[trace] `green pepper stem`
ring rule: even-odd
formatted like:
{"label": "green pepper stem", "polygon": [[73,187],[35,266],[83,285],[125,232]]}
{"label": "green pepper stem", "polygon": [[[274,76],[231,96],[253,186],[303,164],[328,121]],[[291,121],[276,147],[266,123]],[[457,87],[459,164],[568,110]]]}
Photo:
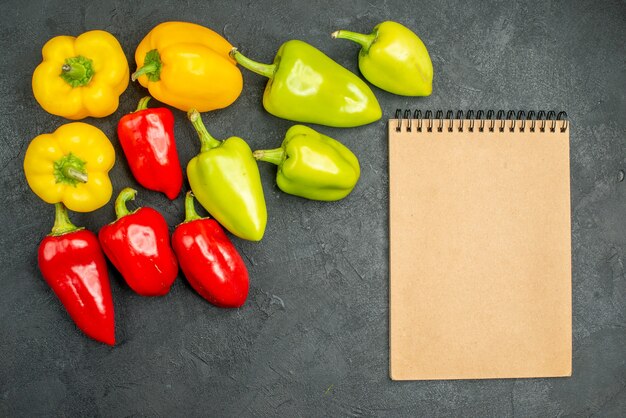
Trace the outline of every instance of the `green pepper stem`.
{"label": "green pepper stem", "polygon": [[197,213],[195,209],[194,198],[194,194],[190,191],[186,193],[185,204],[185,218],[184,222],[190,222],[194,220],[202,219]]}
{"label": "green pepper stem", "polygon": [[279,146],[279,148],[267,150],[257,150],[253,152],[253,156],[256,160],[268,162],[276,165],[280,165],[284,161],[285,157],[285,152],[283,148]]}
{"label": "green pepper stem", "polygon": [[79,55],[75,57],[67,58],[61,68],[61,72],[60,77],[74,88],[87,85],[91,80],[94,74],[93,63],[90,59]]}
{"label": "green pepper stem", "polygon": [[231,49],[229,54],[236,62],[245,68],[265,77],[269,78],[273,78],[276,70],[276,64],[266,64],[257,62],[250,59],[241,54],[235,47]]}
{"label": "green pepper stem", "polygon": [[88,176],[86,172],[82,171],[70,166],[65,166],[63,169],[63,174],[67,177],[82,183],[86,183],[88,180]]}
{"label": "green pepper stem", "polygon": [[157,49],[154,49],[147,52],[144,58],[143,66],[137,69],[131,76],[131,80],[136,81],[141,75],[146,75],[149,81],[156,82],[160,80],[160,75],[162,63],[161,62],[160,55]]}
{"label": "green pepper stem", "polygon": [[72,65],[68,64],[64,64],[63,66],[62,64],[62,71],[65,76],[74,79],[80,79],[84,77],[86,72],[85,67],[81,65],[77,64]]}
{"label": "green pepper stem", "polygon": [[82,160],[70,152],[69,154],[63,156],[53,163],[54,173],[56,183],[60,183],[69,184],[75,187],[79,182],[86,183],[88,180],[88,176],[85,167],[86,163]]}
{"label": "green pepper stem", "polygon": [[134,200],[137,193],[138,192],[134,189],[127,187],[121,191],[116,199],[115,204],[115,212],[118,220],[119,219],[131,213],[133,213],[127,209],[126,203],[130,200]]}
{"label": "green pepper stem", "polygon": [[367,51],[370,47],[376,38],[376,34],[364,34],[343,30],[339,30],[332,33],[331,36],[334,39],[345,39],[353,41],[359,44]]}
{"label": "green pepper stem", "polygon": [[158,65],[155,63],[152,63],[145,65],[136,70],[131,76],[131,81],[136,81],[140,76],[144,75],[151,74],[158,70]]}
{"label": "green pepper stem", "polygon": [[205,152],[220,145],[221,141],[216,139],[210,135],[203,123],[199,112],[195,109],[190,109],[187,114],[188,118],[191,122],[195,129],[198,134],[199,138],[201,142],[201,152]]}
{"label": "green pepper stem", "polygon": [[149,100],[150,102],[151,96],[144,96],[138,103],[138,105],[135,111],[139,111],[147,109],[148,105]]}
{"label": "green pepper stem", "polygon": [[67,209],[63,203],[59,202],[55,204],[55,219],[53,227],[49,236],[57,236],[61,235],[78,230],[83,229],[75,226],[70,220],[68,214]]}

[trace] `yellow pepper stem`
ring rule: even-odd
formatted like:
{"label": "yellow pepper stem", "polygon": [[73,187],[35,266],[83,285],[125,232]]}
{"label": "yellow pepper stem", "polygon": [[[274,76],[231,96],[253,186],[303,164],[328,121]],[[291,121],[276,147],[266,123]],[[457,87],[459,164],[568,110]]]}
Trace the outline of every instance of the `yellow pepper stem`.
{"label": "yellow pepper stem", "polygon": [[161,64],[162,66],[160,55],[157,49],[153,49],[146,53],[144,60],[143,66],[137,69],[131,76],[131,81],[136,81],[140,76],[145,75],[148,77],[149,81],[155,82],[160,80]]}
{"label": "yellow pepper stem", "polygon": [[68,177],[82,183],[86,183],[88,181],[88,177],[87,173],[78,170],[72,167],[65,167],[63,171],[63,172],[67,178]]}
{"label": "yellow pepper stem", "polygon": [[205,152],[220,145],[222,141],[216,139],[210,135],[203,123],[199,112],[195,109],[190,109],[187,114],[188,118],[191,122],[195,129],[198,134],[199,138],[201,142],[201,152]]}
{"label": "yellow pepper stem", "polygon": [[67,58],[61,68],[61,72],[60,77],[74,88],[87,85],[93,77],[94,73],[92,60],[82,56],[77,56],[75,57]]}
{"label": "yellow pepper stem", "polygon": [[86,183],[88,180],[88,176],[85,170],[85,162],[70,152],[69,154],[65,155],[58,160],[54,162],[54,167],[53,165],[55,179],[56,183],[63,183],[75,186],[79,183]]}

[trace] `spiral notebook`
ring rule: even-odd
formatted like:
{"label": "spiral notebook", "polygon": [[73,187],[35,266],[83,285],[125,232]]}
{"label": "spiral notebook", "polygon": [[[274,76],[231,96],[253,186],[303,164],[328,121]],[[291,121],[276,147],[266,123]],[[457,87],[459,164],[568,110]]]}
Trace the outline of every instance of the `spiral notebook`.
{"label": "spiral notebook", "polygon": [[443,113],[399,111],[389,123],[390,262],[390,375],[393,380],[467,379],[550,377],[570,376],[572,355],[569,125],[563,112],[511,112]]}

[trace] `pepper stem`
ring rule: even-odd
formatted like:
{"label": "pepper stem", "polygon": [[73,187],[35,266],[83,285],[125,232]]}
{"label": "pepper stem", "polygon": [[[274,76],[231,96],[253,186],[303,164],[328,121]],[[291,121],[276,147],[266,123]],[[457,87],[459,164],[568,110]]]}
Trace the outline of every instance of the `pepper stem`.
{"label": "pepper stem", "polygon": [[78,64],[72,65],[66,63],[62,65],[62,71],[65,76],[72,79],[80,79],[84,77],[86,72],[85,67],[81,65]]}
{"label": "pepper stem", "polygon": [[75,57],[67,58],[61,68],[61,72],[60,77],[74,88],[87,85],[91,80],[94,74],[93,63],[91,59],[79,55]]}
{"label": "pepper stem", "polygon": [[150,102],[151,96],[144,96],[138,103],[138,105],[135,111],[139,111],[147,109],[148,105],[149,100]]}
{"label": "pepper stem", "polygon": [[280,165],[284,161],[285,157],[285,152],[283,148],[279,147],[280,148],[265,150],[257,150],[253,152],[253,157],[258,161],[263,161],[271,163],[276,165]]}
{"label": "pepper stem", "polygon": [[133,213],[127,209],[126,203],[130,200],[134,200],[137,193],[138,192],[134,189],[127,187],[122,190],[119,194],[115,202],[115,212],[118,220],[119,219],[131,213]]}
{"label": "pepper stem", "polygon": [[63,170],[63,174],[67,177],[82,183],[86,183],[88,180],[88,174],[75,168],[66,166]]}
{"label": "pepper stem", "polygon": [[160,55],[157,49],[154,49],[146,53],[144,60],[143,66],[137,69],[131,76],[131,81],[136,81],[140,76],[145,75],[147,76],[149,81],[155,82],[160,80],[161,62]]}
{"label": "pepper stem", "polygon": [[78,183],[86,183],[88,180],[88,175],[85,168],[86,164],[85,162],[70,152],[69,154],[65,155],[58,160],[54,162],[53,166],[55,179],[56,183],[62,183],[77,186]]}
{"label": "pepper stem", "polygon": [[332,33],[331,36],[334,39],[345,39],[353,41],[360,44],[367,52],[376,38],[376,34],[363,34],[349,31],[345,30],[339,30]]}
{"label": "pepper stem", "polygon": [[229,54],[236,62],[245,68],[265,77],[269,78],[273,78],[276,70],[276,64],[266,64],[257,62],[250,59],[241,54],[235,47],[231,49]]}
{"label": "pepper stem", "polygon": [[221,141],[216,139],[210,135],[203,123],[199,112],[195,109],[190,109],[187,114],[188,118],[191,122],[195,129],[198,134],[199,138],[201,142],[201,152],[205,152],[220,145]]}
{"label": "pepper stem", "polygon": [[57,236],[61,235],[78,230],[83,229],[75,226],[70,220],[68,214],[67,209],[63,203],[59,202],[55,204],[55,219],[53,227],[49,236]]}
{"label": "pepper stem", "polygon": [[157,64],[155,63],[150,63],[152,64],[148,64],[141,67],[133,73],[132,72],[131,79],[132,81],[136,81],[140,76],[154,73],[158,68]]}
{"label": "pepper stem", "polygon": [[202,219],[197,213],[195,209],[194,194],[189,190],[186,195],[185,202],[185,218],[184,223],[189,222],[195,220]]}

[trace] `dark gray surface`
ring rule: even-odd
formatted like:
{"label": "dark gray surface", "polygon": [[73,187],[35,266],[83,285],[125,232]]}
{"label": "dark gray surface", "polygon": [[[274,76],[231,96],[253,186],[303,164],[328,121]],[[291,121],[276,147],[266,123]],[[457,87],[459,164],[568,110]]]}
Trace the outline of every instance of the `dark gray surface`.
{"label": "dark gray surface", "polygon": [[[626,405],[626,182],[618,179],[618,171],[626,169],[625,43],[626,7],[624,1],[538,1],[513,4],[507,1],[477,2],[454,1],[307,2],[289,7],[280,2],[157,1],[2,1],[0,33],[0,158],[2,195],[0,319],[0,416],[60,415],[65,416],[241,416],[281,415],[288,416],[557,416],[625,416]],[[135,296],[111,268],[118,345],[111,349],[81,335],[41,277],[36,266],[36,248],[53,223],[53,210],[30,191],[21,172],[25,147],[35,135],[52,131],[67,121],[44,112],[32,98],[30,75],[41,59],[40,48],[52,36],[103,28],[118,37],[134,70],[134,48],[156,23],[169,20],[194,21],[217,30],[251,57],[268,63],[281,43],[294,37],[310,42],[355,72],[357,45],[331,39],[329,34],[340,27],[365,32],[382,20],[397,20],[414,29],[428,45],[435,68],[434,93],[429,98],[403,98],[374,89],[385,112],[382,120],[368,126],[346,130],[318,127],[322,131],[342,141],[360,157],[363,177],[349,198],[335,203],[313,202],[283,194],[275,187],[273,166],[260,166],[270,215],[265,238],[259,244],[234,240],[249,265],[252,287],[247,304],[240,310],[219,310],[198,297],[180,276],[167,297],[152,299]],[[398,107],[429,109],[566,109],[571,119],[571,162],[573,281],[573,378],[555,379],[425,382],[391,382],[388,377],[388,193],[386,121]],[[260,105],[265,79],[244,70],[245,91],[232,107],[203,116],[208,128],[216,137],[243,136],[253,148],[278,146],[291,122],[269,116]],[[115,192],[128,185],[136,186],[118,144],[115,127],[119,117],[132,110],[146,91],[134,83],[123,95],[119,109],[111,118],[85,120],[101,128],[114,142],[119,157],[112,172]],[[164,196],[140,188],[138,203],[159,209],[172,227],[183,218],[183,198],[170,203]],[[176,112],[176,134],[182,165],[198,152],[197,138],[181,112]],[[111,203],[92,214],[71,214],[75,223],[96,230],[114,217]]]}

